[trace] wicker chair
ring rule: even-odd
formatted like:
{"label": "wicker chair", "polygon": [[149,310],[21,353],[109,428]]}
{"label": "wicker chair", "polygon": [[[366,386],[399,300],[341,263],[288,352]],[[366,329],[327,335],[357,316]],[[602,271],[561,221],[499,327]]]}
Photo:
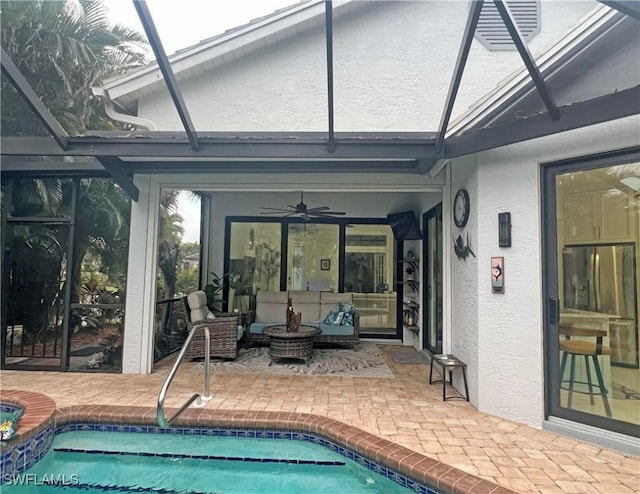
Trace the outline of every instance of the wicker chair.
{"label": "wicker chair", "polygon": [[[206,304],[206,296],[204,291],[197,291],[188,295],[187,302],[190,312],[190,323],[188,323],[188,331],[192,330],[194,326],[204,324],[210,329],[210,357],[234,359],[237,357],[238,340],[243,336],[238,324],[238,316],[233,314],[220,314],[213,317]],[[200,330],[195,335],[184,356],[191,359],[204,358],[205,348],[205,336],[204,331]]]}

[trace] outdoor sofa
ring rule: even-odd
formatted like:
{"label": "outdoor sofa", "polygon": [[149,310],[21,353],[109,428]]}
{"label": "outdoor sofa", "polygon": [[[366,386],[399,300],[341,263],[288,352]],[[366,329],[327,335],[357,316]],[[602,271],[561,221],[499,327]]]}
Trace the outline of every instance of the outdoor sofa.
{"label": "outdoor sofa", "polygon": [[288,300],[290,296],[294,312],[302,314],[301,324],[318,327],[323,332],[315,338],[314,342],[341,345],[356,345],[359,341],[359,314],[353,310],[352,324],[329,324],[324,322],[330,312],[337,313],[340,304],[353,304],[353,294],[315,291],[286,291],[282,292],[258,291],[256,297],[256,307],[248,322],[248,329],[245,333],[245,342],[250,343],[268,343],[270,339],[262,332],[265,327],[285,324]]}

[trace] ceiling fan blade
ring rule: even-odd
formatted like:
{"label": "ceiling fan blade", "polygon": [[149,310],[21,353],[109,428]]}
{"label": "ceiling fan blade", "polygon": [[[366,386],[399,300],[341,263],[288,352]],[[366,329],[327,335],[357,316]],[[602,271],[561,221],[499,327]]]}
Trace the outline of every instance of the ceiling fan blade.
{"label": "ceiling fan blade", "polygon": [[309,208],[308,207],[307,212],[312,212],[325,211],[330,209],[330,207],[326,206],[318,206],[320,207]]}
{"label": "ceiling fan blade", "polygon": [[323,216],[342,215],[346,215],[346,212],[341,212],[325,211],[322,211],[318,212],[312,213],[317,216]]}
{"label": "ceiling fan blade", "polygon": [[289,212],[290,211],[289,209],[281,208],[263,207],[261,207],[261,209],[268,210],[285,212]]}

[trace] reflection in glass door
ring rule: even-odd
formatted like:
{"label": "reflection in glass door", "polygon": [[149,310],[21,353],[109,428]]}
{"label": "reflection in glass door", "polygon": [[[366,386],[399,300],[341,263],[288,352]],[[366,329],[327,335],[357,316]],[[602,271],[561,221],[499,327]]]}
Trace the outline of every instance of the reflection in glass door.
{"label": "reflection in glass door", "polygon": [[548,392],[551,414],[600,427],[626,433],[637,428],[640,423],[640,376],[638,348],[639,261],[640,229],[640,162],[586,169],[578,164],[547,169],[546,192],[554,198],[555,208],[550,210],[547,219],[550,232],[545,254],[548,258],[546,287],[548,299],[547,336],[556,344],[549,344],[548,365],[551,377]]}
{"label": "reflection in glass door", "polygon": [[390,225],[380,224],[347,225],[345,237],[345,259],[344,292],[353,292],[353,299],[356,311],[360,314],[360,323],[361,333],[367,333],[374,336],[395,336],[398,332],[396,279],[395,264],[395,243]]}
{"label": "reflection in glass door", "polygon": [[423,257],[426,263],[424,269],[424,285],[426,289],[424,293],[425,300],[424,307],[424,318],[423,347],[433,353],[438,354],[442,353],[443,314],[442,281],[442,204],[439,204],[423,215],[423,230],[426,236]]}
{"label": "reflection in glass door", "polygon": [[335,224],[307,223],[290,223],[288,227],[287,246],[287,289],[292,290],[337,291],[338,283],[338,260],[339,226]]}
{"label": "reflection in glass door", "polygon": [[245,312],[254,307],[255,295],[258,290],[280,290],[281,252],[281,224],[273,222],[255,222],[232,222],[228,224],[228,251],[225,272],[229,274],[231,284],[226,295],[228,302],[228,311],[234,311]]}

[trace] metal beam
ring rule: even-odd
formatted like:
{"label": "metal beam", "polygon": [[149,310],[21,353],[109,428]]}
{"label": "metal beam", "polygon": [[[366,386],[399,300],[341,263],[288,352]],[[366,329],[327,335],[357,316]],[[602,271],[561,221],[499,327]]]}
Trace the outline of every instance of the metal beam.
{"label": "metal beam", "polygon": [[542,113],[501,125],[472,131],[459,137],[450,138],[446,140],[446,158],[452,158],[529,140],[622,118],[640,114],[640,85],[635,87],[592,99],[561,107],[563,118],[556,121],[550,121],[548,113]]}
{"label": "metal beam", "polygon": [[436,154],[440,152],[444,143],[445,136],[452,112],[468,56],[482,9],[484,0],[472,1],[472,2],[456,62],[448,92],[443,113],[440,121],[438,135],[435,147]]}
{"label": "metal beam", "polygon": [[2,137],[2,155],[9,156],[37,155],[42,156],[98,156],[164,158],[206,158],[226,160],[240,159],[251,160],[275,160],[279,159],[318,160],[363,159],[379,160],[390,159],[395,160],[432,158],[436,157],[434,150],[434,140],[430,138],[421,139],[385,137],[336,139],[336,150],[332,153],[327,150],[325,133],[316,138],[295,138],[292,133],[284,133],[282,138],[273,139],[241,138],[229,138],[206,140],[201,138],[199,150],[194,152],[187,142],[171,138],[138,137],[131,138],[77,137],[68,138],[69,148],[63,152],[50,138],[26,137]]}
{"label": "metal beam", "polygon": [[68,135],[46,106],[40,99],[31,86],[3,48],[2,48],[0,60],[2,71],[9,80],[16,90],[53,137],[62,149],[66,149]]}
{"label": "metal beam", "polygon": [[[300,160],[274,161],[261,160],[241,161],[208,160],[200,161],[171,160],[167,161],[155,159],[145,160],[136,159],[126,161],[120,160],[126,176],[137,173],[195,173],[200,172],[229,173],[270,173],[325,172],[329,173],[360,172],[415,172],[419,164],[418,160],[333,160],[319,161]],[[106,177],[110,176],[103,165],[97,160],[89,162],[65,162],[61,161],[49,162],[38,160],[20,159],[19,163],[3,160],[0,164],[2,175],[14,175],[71,176],[86,175]]]}
{"label": "metal beam", "polygon": [[125,167],[120,159],[112,157],[97,156],[97,158],[114,180],[125,192],[134,201],[138,201],[139,195],[139,190],[136,185],[132,182],[130,170]]}
{"label": "metal beam", "polygon": [[181,121],[185,129],[188,138],[194,151],[198,150],[199,147],[197,134],[171,66],[163,47],[152,17],[145,0],[133,0],[135,7],[155,56],[160,70],[166,83],[168,90],[175,105]]}
{"label": "metal beam", "polygon": [[428,159],[423,159],[419,160],[415,171],[419,174],[426,174],[430,172],[433,168],[440,160],[437,158],[432,158]]}
{"label": "metal beam", "polygon": [[636,0],[597,0],[601,3],[626,15],[636,19],[636,20],[640,20],[640,1]]}
{"label": "metal beam", "polygon": [[[197,134],[202,142],[233,142],[244,141],[248,143],[274,142],[283,143],[301,142],[305,143],[326,142],[326,133],[315,131],[202,131]],[[360,132],[336,132],[336,138],[342,141],[350,140],[361,142],[367,142],[381,141],[385,142],[400,141],[414,143],[437,138],[437,132],[408,132],[370,131]],[[177,131],[150,131],[146,130],[122,131],[93,130],[85,133],[83,137],[104,139],[108,138],[119,139],[123,142],[140,139],[151,139],[158,141],[169,138],[172,142],[187,142],[183,132]]]}
{"label": "metal beam", "polygon": [[512,16],[509,8],[503,0],[494,0],[495,5],[521,57],[541,97],[545,105],[552,120],[558,120],[560,117],[560,113],[534,60],[526,45]]}
{"label": "metal beam", "polygon": [[333,14],[332,0],[325,0],[325,27],[326,47],[327,69],[327,86],[328,108],[328,148],[331,153],[335,150],[334,106],[334,102],[333,93],[334,89],[333,76],[333,39],[332,35],[333,27]]}
{"label": "metal beam", "polygon": [[206,162],[162,161],[135,161],[123,162],[127,168],[138,173],[262,173],[336,173],[373,172],[379,173],[416,172],[418,165],[418,161],[414,160],[364,161],[355,161],[338,160],[334,161],[210,161]]}

